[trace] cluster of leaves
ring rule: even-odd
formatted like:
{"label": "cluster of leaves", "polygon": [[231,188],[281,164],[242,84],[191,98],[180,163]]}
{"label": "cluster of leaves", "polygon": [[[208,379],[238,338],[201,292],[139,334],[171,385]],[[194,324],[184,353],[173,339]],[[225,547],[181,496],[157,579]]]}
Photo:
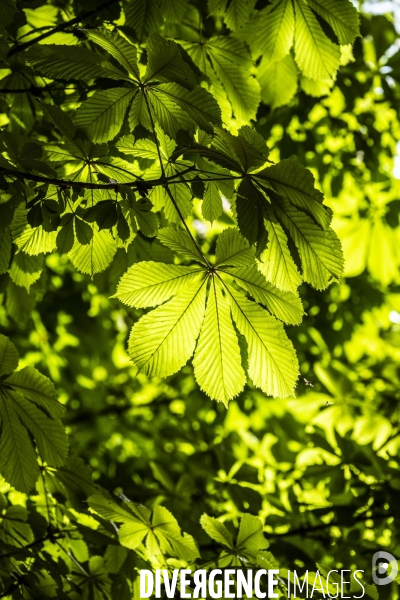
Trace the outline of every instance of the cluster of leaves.
{"label": "cluster of leaves", "polygon": [[[104,29],[84,30],[85,42],[102,49],[97,53],[83,45],[33,45],[23,53],[28,66],[47,79],[92,81],[96,78],[117,81],[120,86],[97,91],[78,106],[73,117],[54,103],[40,102],[43,123],[52,122],[62,136],[62,140],[40,142],[8,132],[2,133],[4,200],[10,226],[3,229],[2,255],[3,271],[9,270],[11,291],[15,285],[29,289],[40,277],[44,254],[56,249],[68,255],[78,271],[92,275],[110,266],[118,247],[128,248],[139,230],[144,236],[155,236],[161,221],[158,239],[173,251],[203,265],[195,277],[186,267],[167,267],[138,264],[123,280],[116,296],[136,307],[155,306],[177,296],[139,321],[131,336],[130,354],[139,371],[162,377],[177,372],[191,357],[200,332],[195,359],[198,383],[211,397],[226,403],[243,389],[246,380],[243,362],[253,382],[270,395],[285,396],[294,393],[298,372],[295,354],[277,318],[287,323],[299,323],[303,312],[296,290],[303,280],[321,290],[342,274],[343,262],[339,241],[330,226],[331,213],[323,204],[323,196],[315,189],[312,174],[292,160],[268,166],[268,150],[262,137],[247,125],[240,127],[236,136],[223,127],[218,98],[199,84],[203,77],[188,54],[176,43],[153,31],[142,45],[134,45],[125,31]],[[213,221],[222,216],[222,196],[232,201],[233,219],[246,242],[233,227],[218,241],[215,259],[205,255],[186,222],[192,211],[192,198],[201,198],[203,218]],[[273,316],[242,296],[232,282],[265,307]],[[231,102],[237,122],[248,118]],[[230,313],[240,334],[245,340],[241,351]],[[11,251],[10,237],[17,251],[9,266]],[[163,328],[154,328],[154,321],[163,321]],[[149,292],[145,298],[140,296],[142,286]],[[206,289],[211,291],[205,312]],[[209,370],[204,357],[216,368]],[[25,196],[26,207],[18,203]],[[179,222],[187,231],[176,228]]]}

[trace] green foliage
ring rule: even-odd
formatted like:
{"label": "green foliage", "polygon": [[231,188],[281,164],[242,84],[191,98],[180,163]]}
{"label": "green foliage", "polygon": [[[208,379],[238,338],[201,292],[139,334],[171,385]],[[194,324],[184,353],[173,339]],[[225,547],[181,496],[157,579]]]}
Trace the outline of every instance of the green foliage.
{"label": "green foliage", "polygon": [[[377,592],[370,579],[371,555],[380,547],[400,556],[398,533],[399,471],[399,185],[393,171],[400,134],[398,115],[400,63],[392,17],[359,14],[350,0],[177,0],[144,0],[84,3],[4,0],[0,6],[0,328],[0,448],[0,596],[6,598],[137,599],[139,569],[272,568],[318,571],[325,584],[328,571],[339,566],[363,569],[367,596],[376,600]],[[384,598],[399,595],[395,581]],[[288,597],[283,578],[278,587],[281,597]]]}
{"label": "green foliage", "polygon": [[39,455],[50,466],[61,466],[65,461],[68,448],[67,439],[60,418],[63,413],[63,407],[58,403],[55,389],[51,382],[32,367],[27,367],[15,372],[18,365],[18,353],[15,347],[6,336],[0,335],[0,351],[1,355],[0,374],[3,375],[0,385],[0,414],[2,429],[0,448],[1,453],[0,466],[1,471],[10,483],[19,491],[29,493],[35,484],[39,474],[36,456],[28,432],[33,436]]}

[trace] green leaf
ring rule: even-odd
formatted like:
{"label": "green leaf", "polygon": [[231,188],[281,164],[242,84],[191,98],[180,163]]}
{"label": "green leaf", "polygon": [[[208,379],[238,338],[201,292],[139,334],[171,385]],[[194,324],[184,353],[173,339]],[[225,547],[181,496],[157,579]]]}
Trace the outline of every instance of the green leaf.
{"label": "green leaf", "polygon": [[136,94],[132,102],[129,112],[128,119],[130,131],[132,131],[140,124],[144,127],[149,131],[151,131],[151,122],[149,116],[148,109],[146,105],[143,93],[139,90]]}
{"label": "green leaf", "polygon": [[260,86],[256,79],[244,69],[240,66],[224,58],[218,53],[212,52],[211,54],[213,67],[218,78],[225,88],[228,98],[231,103],[235,115],[238,120],[247,122],[256,118],[256,114],[260,99]]}
{"label": "green leaf", "polygon": [[238,536],[236,544],[236,548],[242,550],[256,551],[268,548],[269,545],[263,534],[263,526],[260,518],[248,514],[244,514],[240,523]]}
{"label": "green leaf", "polygon": [[117,249],[115,241],[108,230],[99,231],[94,225],[93,232],[93,236],[89,244],[82,246],[79,242],[75,242],[73,247],[68,255],[75,268],[82,273],[91,275],[91,276],[106,269],[111,262]]}
{"label": "green leaf", "polygon": [[38,280],[43,270],[43,256],[31,256],[22,252],[20,252],[14,256],[9,273],[11,278],[15,284],[21,287],[25,287],[29,293],[30,286]]}
{"label": "green leaf", "polygon": [[204,260],[201,254],[192,240],[186,232],[177,230],[171,227],[159,229],[158,237],[160,242],[175,252],[180,253],[186,257],[204,264]]}
{"label": "green leaf", "polygon": [[132,329],[129,340],[129,355],[140,371],[148,375],[153,375],[164,377],[175,373],[184,366],[193,354],[196,340],[204,317],[206,286],[204,280],[180,294],[141,318]]}
{"label": "green leaf", "polygon": [[169,97],[179,106],[184,110],[187,114],[200,128],[209,133],[213,133],[213,129],[212,124],[221,124],[221,111],[216,101],[212,95],[203,88],[199,86],[192,90],[188,90],[175,83],[160,84],[157,89],[160,90]]}
{"label": "green leaf", "polygon": [[307,0],[309,6],[318,14],[329,23],[333,30],[336,34],[341,45],[352,44],[356,37],[360,35],[359,26],[359,18],[357,10],[350,0]]}
{"label": "green leaf", "polygon": [[211,517],[204,513],[200,519],[200,523],[202,527],[211,538],[218,543],[222,544],[233,550],[233,541],[230,533],[226,527],[222,522],[215,518]]}
{"label": "green leaf", "polygon": [[138,81],[140,80],[140,75],[137,60],[137,50],[135,46],[131,44],[124,38],[116,32],[111,32],[104,28],[96,30],[86,30],[86,34],[89,39],[97,44],[110,53],[131,76]]}
{"label": "green leaf", "polygon": [[120,543],[124,546],[132,550],[136,549],[140,546],[150,530],[148,525],[138,520],[136,521],[132,520],[127,523],[124,523],[119,529],[118,535]]}
{"label": "green leaf", "polygon": [[17,10],[14,0],[2,0],[0,7],[0,23],[3,25],[7,25],[13,21],[14,15]]}
{"label": "green leaf", "polygon": [[281,223],[289,233],[299,251],[303,272],[303,279],[318,289],[325,289],[331,281],[339,278],[343,271],[344,261],[340,242],[335,232],[331,229],[321,230],[310,217],[295,208],[282,198],[278,206],[274,206],[274,212]]}
{"label": "green leaf", "polygon": [[297,64],[305,76],[314,79],[328,79],[335,75],[340,63],[340,48],[336,44],[332,43],[324,33],[317,20],[307,4],[305,0],[295,0],[296,25],[295,40],[295,56]]}
{"label": "green leaf", "polygon": [[323,205],[323,194],[319,190],[315,189],[315,181],[311,172],[300,164],[292,159],[284,159],[277,164],[267,168],[257,173],[256,177],[268,181],[275,191],[289,200],[293,205],[308,213],[322,228],[328,228],[332,218],[332,211],[328,207]]}
{"label": "green leaf", "polygon": [[150,33],[147,43],[147,49],[148,59],[146,72],[144,78],[145,84],[152,80],[178,83],[185,88],[192,89],[197,84],[193,72],[187,63],[183,60],[178,46],[175,42],[165,39],[157,33]]}
{"label": "green leaf", "polygon": [[81,219],[76,216],[74,218],[75,232],[78,243],[82,245],[89,245],[93,237],[93,231],[90,225]]}
{"label": "green leaf", "polygon": [[21,393],[14,391],[9,393],[14,403],[14,408],[23,425],[30,431],[34,438],[40,455],[49,465],[56,466],[62,465],[65,461],[68,449],[68,443],[65,431],[60,421],[57,421],[48,417],[32,403],[25,399]]}
{"label": "green leaf", "polygon": [[165,193],[164,200],[164,209],[165,215],[169,222],[179,224],[182,218],[186,218],[192,213],[192,194],[187,184],[179,184],[169,183],[168,187],[170,194]]}
{"label": "green leaf", "polygon": [[138,228],[146,237],[152,237],[156,235],[158,227],[158,217],[152,210],[153,206],[148,199],[142,198],[138,200],[133,196],[125,201],[121,202],[121,210],[127,221],[130,224],[132,231],[136,232]]}
{"label": "green leaf", "polygon": [[92,79],[96,77],[103,77],[118,80],[123,80],[130,81],[129,76],[99,55],[94,53],[87,49],[77,46],[57,45],[50,44],[46,45],[36,45],[28,49],[24,55],[28,63],[40,72],[45,77],[57,79]]}
{"label": "green leaf", "polygon": [[6,310],[8,315],[20,326],[25,324],[30,317],[33,310],[36,304],[36,293],[32,290],[28,293],[25,289],[17,286],[9,279],[6,290]]}
{"label": "green leaf", "polygon": [[84,217],[85,221],[92,222],[90,223],[96,222],[98,226],[99,230],[106,229],[110,229],[117,224],[118,218],[118,211],[116,202],[112,200],[103,200],[86,210]]}
{"label": "green leaf", "polygon": [[11,234],[8,228],[0,231],[0,274],[4,274],[8,268],[11,256]]}
{"label": "green leaf", "polygon": [[241,364],[241,358],[238,340],[231,320],[230,307],[213,277],[211,284],[204,321],[202,327],[193,362],[195,376],[200,388],[208,394],[211,398],[223,402],[226,406],[229,400],[238,395],[243,389],[246,382],[246,377]]}
{"label": "green leaf", "polygon": [[[174,139],[176,138],[179,130],[185,131],[194,132],[195,128],[195,123],[181,107],[176,104],[168,95],[159,91],[158,87],[150,88],[149,99],[155,118],[165,132]],[[148,112],[147,107],[144,107],[141,114],[141,122],[148,130],[152,129],[150,120],[148,116]],[[142,115],[146,115],[145,119]]]}
{"label": "green leaf", "polygon": [[54,250],[56,246],[56,232],[46,232],[41,226],[32,228],[27,221],[27,210],[20,205],[16,210],[14,216],[13,221],[10,227],[13,241],[15,243],[19,250],[31,255],[35,256],[42,253],[48,253]]}
{"label": "green leaf", "polygon": [[182,533],[177,521],[173,515],[163,506],[157,505],[154,510],[152,522],[152,530],[155,534],[163,546],[164,538],[170,545],[174,553],[182,560],[189,562],[193,561],[200,556],[193,537],[186,533]]}
{"label": "green leaf", "polygon": [[61,228],[57,234],[56,243],[59,254],[68,253],[72,248],[74,244],[74,218],[72,212],[64,222]]}
{"label": "green leaf", "polygon": [[288,339],[281,323],[267,314],[265,310],[255,303],[248,300],[229,285],[228,292],[230,296],[233,317],[239,330],[247,340],[249,361],[248,372],[254,384],[262,389],[266,394],[276,397],[286,397],[294,394],[294,390],[299,373],[296,354],[291,343]]}
{"label": "green leaf", "polygon": [[295,95],[297,88],[297,68],[294,60],[291,54],[289,54],[281,60],[270,63],[263,57],[258,69],[258,78],[261,88],[261,98],[263,102],[270,105],[273,109],[289,104]]}
{"label": "green leaf", "polygon": [[9,338],[1,334],[0,335],[0,376],[10,373],[17,368],[19,359],[18,351],[14,345],[9,339]]}
{"label": "green leaf", "polygon": [[124,10],[126,18],[126,24],[134,29],[135,32],[139,41],[143,42],[145,37],[150,33],[158,31],[163,22],[163,17],[159,0],[135,0],[135,2],[124,2]]}
{"label": "green leaf", "polygon": [[104,142],[113,139],[120,130],[128,107],[137,92],[131,88],[115,88],[96,92],[87,101],[83,102],[76,112],[75,119],[75,125],[86,130],[91,140],[96,143]]}
{"label": "green leaf", "polygon": [[13,388],[19,392],[26,398],[48,413],[53,419],[60,419],[63,415],[65,411],[64,407],[57,399],[57,394],[53,383],[33,367],[26,367],[8,376],[7,381]]}
{"label": "green leaf", "polygon": [[249,27],[249,34],[247,38],[254,55],[258,56],[262,55],[264,60],[267,64],[271,64],[276,61],[280,61],[288,55],[293,43],[295,26],[293,5],[292,0],[275,0],[271,6],[256,15]]}
{"label": "green leaf", "polygon": [[295,292],[302,281],[302,280],[288,247],[288,239],[281,225],[272,214],[269,219],[264,220],[265,227],[268,235],[268,243],[266,248],[262,253],[260,257],[261,261],[258,266],[259,270],[273,285],[282,290]]}
{"label": "green leaf", "polygon": [[2,426],[2,434],[0,440],[0,472],[9,483],[19,491],[28,494],[32,489],[39,475],[39,470],[37,460],[26,429],[22,426],[14,409],[13,403],[7,394],[1,394],[0,399],[0,415]]}
{"label": "green leaf", "polygon": [[241,236],[237,229],[233,228],[227,228],[218,236],[216,247],[216,266],[220,267],[229,265],[230,266],[246,266],[254,264],[255,251],[250,246],[247,240]]}
{"label": "green leaf", "polygon": [[211,181],[207,183],[205,193],[203,198],[202,207],[202,211],[203,217],[212,223],[215,220],[221,215],[222,211],[222,201],[217,182]]}
{"label": "green leaf", "polygon": [[93,511],[105,519],[117,522],[126,523],[132,521],[136,522],[137,520],[130,510],[125,509],[115,502],[106,497],[98,495],[93,495],[88,498],[88,504]]}
{"label": "green leaf", "polygon": [[242,267],[229,269],[228,273],[234,277],[236,282],[248,292],[258,303],[263,305],[274,315],[279,319],[286,323],[297,325],[301,322],[304,312],[300,298],[296,295],[290,292],[286,292],[282,291],[268,283],[260,272],[255,266],[250,267]]}
{"label": "green leaf", "polygon": [[63,111],[60,107],[43,102],[39,105],[45,115],[51,120],[53,124],[57,127],[61,134],[69,140],[73,139],[75,135],[75,127],[71,119],[68,114]]}
{"label": "green leaf", "polygon": [[235,31],[239,29],[245,25],[256,2],[256,0],[231,0],[228,8],[224,16],[224,20],[226,24],[231,30]]}
{"label": "green leaf", "polygon": [[164,302],[177,293],[182,291],[187,287],[196,283],[201,276],[202,270],[191,267],[164,264],[155,262],[141,262],[131,266],[121,279],[115,295],[120,301],[130,306],[138,308],[156,306]]}
{"label": "green leaf", "polygon": [[237,191],[237,196],[235,202],[235,212],[239,229],[243,236],[252,244],[257,243],[257,247],[259,252],[265,238],[263,219],[265,210],[265,206],[268,202],[264,192],[259,189],[252,180],[244,179],[241,182]]}

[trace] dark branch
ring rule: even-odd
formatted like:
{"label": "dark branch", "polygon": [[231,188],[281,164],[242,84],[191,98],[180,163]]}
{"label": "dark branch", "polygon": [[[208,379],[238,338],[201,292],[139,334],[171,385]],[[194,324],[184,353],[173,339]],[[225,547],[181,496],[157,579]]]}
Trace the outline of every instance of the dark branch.
{"label": "dark branch", "polygon": [[[126,182],[116,182],[102,184],[98,183],[73,181],[47,177],[29,173],[21,172],[12,169],[0,168],[0,174],[2,173],[11,176],[19,177],[24,179],[30,181],[52,185],[63,188],[82,189],[98,189],[113,190],[117,189],[119,185],[122,185],[142,190],[151,188],[158,185],[163,185],[165,181],[172,181],[179,175],[173,175],[162,180],[159,179],[146,181],[138,178],[134,181],[125,183]],[[178,181],[175,183],[185,183],[187,182]]]}

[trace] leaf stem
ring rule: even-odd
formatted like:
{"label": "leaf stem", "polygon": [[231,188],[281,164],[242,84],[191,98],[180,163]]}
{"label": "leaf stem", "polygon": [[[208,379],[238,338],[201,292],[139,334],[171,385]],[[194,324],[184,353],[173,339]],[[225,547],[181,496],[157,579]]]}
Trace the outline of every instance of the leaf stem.
{"label": "leaf stem", "polygon": [[187,232],[194,244],[197,250],[209,269],[211,266],[204,254],[199,245],[192,234],[173,196],[173,195],[166,183],[164,187],[179,217]]}

